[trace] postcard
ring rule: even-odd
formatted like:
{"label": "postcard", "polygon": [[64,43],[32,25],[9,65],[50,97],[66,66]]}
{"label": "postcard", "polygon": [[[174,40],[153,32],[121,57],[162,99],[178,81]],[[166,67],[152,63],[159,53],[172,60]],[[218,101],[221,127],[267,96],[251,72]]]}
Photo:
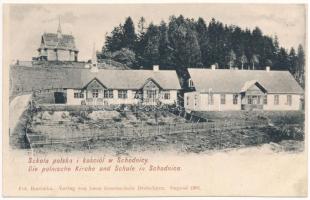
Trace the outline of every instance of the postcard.
{"label": "postcard", "polygon": [[307,4],[184,3],[104,4],[74,4],[4,4],[3,9],[3,146],[3,195],[10,197],[114,197],[177,196],[234,196],[307,197],[307,126],[306,119],[307,81],[306,76]]}

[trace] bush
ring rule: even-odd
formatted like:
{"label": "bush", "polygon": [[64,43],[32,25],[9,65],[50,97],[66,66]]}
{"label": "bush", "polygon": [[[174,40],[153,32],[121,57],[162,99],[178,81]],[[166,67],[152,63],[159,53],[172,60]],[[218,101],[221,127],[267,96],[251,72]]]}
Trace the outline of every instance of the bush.
{"label": "bush", "polygon": [[112,118],[114,122],[121,122],[122,120],[122,119],[118,117],[114,117]]}
{"label": "bush", "polygon": [[52,111],[48,111],[49,115],[53,115],[54,113],[54,111],[50,110]]}
{"label": "bush", "polygon": [[112,52],[112,59],[116,61],[126,65],[130,67],[132,67],[134,66],[136,62],[135,57],[135,53],[129,49],[127,48],[122,48],[121,50],[117,51],[116,50],[113,54]]}

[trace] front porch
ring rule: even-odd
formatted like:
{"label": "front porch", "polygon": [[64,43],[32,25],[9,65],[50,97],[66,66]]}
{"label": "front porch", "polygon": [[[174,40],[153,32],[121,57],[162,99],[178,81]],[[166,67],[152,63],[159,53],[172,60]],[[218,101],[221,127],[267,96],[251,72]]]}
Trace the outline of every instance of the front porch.
{"label": "front porch", "polygon": [[263,110],[263,105],[267,103],[267,92],[265,88],[259,83],[256,81],[249,81],[248,83],[247,81],[241,91],[241,110]]}

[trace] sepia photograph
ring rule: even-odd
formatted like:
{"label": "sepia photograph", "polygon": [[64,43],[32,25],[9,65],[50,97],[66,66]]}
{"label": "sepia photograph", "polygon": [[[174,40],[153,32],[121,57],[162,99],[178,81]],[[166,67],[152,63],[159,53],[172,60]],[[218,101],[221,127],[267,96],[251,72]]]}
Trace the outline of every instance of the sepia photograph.
{"label": "sepia photograph", "polygon": [[184,3],[154,4],[3,4],[3,79],[4,91],[3,158],[4,196],[61,196],[82,197],[105,196],[281,196],[307,197],[307,143],[306,139],[307,81],[306,75],[307,31],[307,4]]}

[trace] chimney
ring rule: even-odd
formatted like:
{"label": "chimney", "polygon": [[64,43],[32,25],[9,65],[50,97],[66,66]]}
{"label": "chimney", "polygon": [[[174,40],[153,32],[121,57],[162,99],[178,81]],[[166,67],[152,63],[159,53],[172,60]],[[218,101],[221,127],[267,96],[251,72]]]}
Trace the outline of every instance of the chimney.
{"label": "chimney", "polygon": [[159,71],[159,65],[153,65],[153,71]]}
{"label": "chimney", "polygon": [[269,72],[270,70],[270,66],[266,66],[266,71]]}
{"label": "chimney", "polygon": [[211,69],[214,70],[216,69],[216,65],[212,64],[214,65],[211,65]]}

